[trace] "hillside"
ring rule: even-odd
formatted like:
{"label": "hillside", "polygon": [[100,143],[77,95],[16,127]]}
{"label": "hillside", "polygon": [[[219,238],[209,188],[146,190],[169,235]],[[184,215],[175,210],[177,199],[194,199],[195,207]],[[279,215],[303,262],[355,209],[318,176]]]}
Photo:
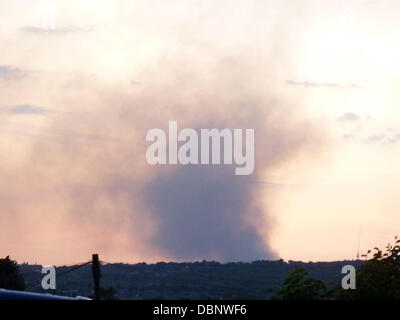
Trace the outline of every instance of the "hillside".
{"label": "hillside", "polygon": [[[362,261],[304,262],[276,260],[278,261],[255,261],[251,263],[230,263],[222,264],[217,262],[169,263],[161,262],[154,264],[141,263],[137,264],[127,264],[119,263],[102,265],[102,271],[101,286],[106,287],[112,286],[116,291],[118,298],[123,299],[248,299],[265,299],[271,296],[270,289],[277,286],[297,267],[305,268],[312,277],[328,282],[332,281],[336,284],[340,284],[342,265],[351,264],[358,268],[362,265]],[[91,271],[91,266],[86,265],[79,269],[71,272],[66,272],[72,267],[57,267],[57,293],[70,296],[90,296],[93,291],[93,285]],[[19,267],[27,282],[27,291],[43,292],[40,286],[42,275],[40,265],[32,265],[24,264]]]}

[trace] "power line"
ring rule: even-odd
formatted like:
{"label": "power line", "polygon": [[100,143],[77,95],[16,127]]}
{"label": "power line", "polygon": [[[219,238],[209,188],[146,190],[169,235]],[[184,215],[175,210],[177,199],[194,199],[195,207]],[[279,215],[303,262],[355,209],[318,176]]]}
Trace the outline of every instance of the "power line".
{"label": "power line", "polygon": [[92,263],[93,262],[89,261],[84,263],[83,263],[79,265],[72,266],[71,269],[67,270],[57,274],[57,277],[59,277],[69,273],[77,270],[84,266],[88,265]]}
{"label": "power line", "polygon": [[[71,268],[69,269],[59,273],[57,273],[57,278],[61,277],[69,273],[77,270],[84,266],[88,265],[92,263],[92,261],[88,261],[88,262],[67,266],[62,266],[57,268]],[[31,286],[26,288],[26,290],[31,290],[36,288],[41,287],[41,283],[33,286]]]}

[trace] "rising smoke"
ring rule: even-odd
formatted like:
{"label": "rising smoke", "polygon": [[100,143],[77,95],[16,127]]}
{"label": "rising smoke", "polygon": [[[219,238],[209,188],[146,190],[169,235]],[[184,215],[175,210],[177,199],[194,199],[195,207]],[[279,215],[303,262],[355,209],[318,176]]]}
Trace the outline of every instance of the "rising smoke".
{"label": "rising smoke", "polygon": [[[293,113],[294,107],[285,105],[275,94],[259,84],[239,57],[235,62],[204,79],[195,73],[202,68],[193,68],[193,63],[185,67],[185,74],[174,75],[172,60],[160,72],[169,75],[165,81],[154,80],[131,95],[118,89],[101,88],[93,101],[83,98],[84,93],[68,99],[68,103],[78,108],[75,114],[53,118],[43,137],[32,144],[28,159],[31,164],[29,175],[35,193],[45,194],[55,202],[54,214],[62,213],[70,230],[58,231],[66,236],[71,233],[106,252],[123,249],[146,259],[162,259],[180,260],[213,259],[223,261],[270,259],[278,256],[269,245],[269,233],[274,227],[272,214],[264,203],[271,195],[256,184],[269,172],[297,159],[300,155],[320,148],[319,131]],[[198,166],[151,166],[146,163],[145,155],[147,146],[145,136],[149,128],[167,128],[169,120],[177,120],[180,128],[255,128],[255,172],[250,176],[235,176],[233,167],[222,165]],[[145,77],[150,81],[156,78],[158,71]],[[36,213],[42,210],[43,204],[35,203]],[[188,79],[182,84],[181,77]]]}
{"label": "rising smoke", "polygon": [[[97,250],[105,260],[139,261],[213,259],[223,261],[232,261],[277,258],[277,252],[270,245],[271,232],[274,228],[274,214],[267,204],[274,199],[267,189],[262,189],[258,183],[271,173],[301,159],[305,171],[313,157],[320,152],[324,142],[323,131],[303,116],[301,101],[297,101],[281,90],[278,82],[285,78],[285,72],[290,66],[284,54],[278,50],[282,43],[273,40],[266,48],[249,46],[221,48],[201,44],[167,53],[137,74],[135,84],[111,85],[93,77],[70,75],[55,80],[58,85],[51,85],[49,79],[44,85],[48,99],[54,106],[62,106],[60,111],[42,115],[45,119],[39,128],[25,125],[17,132],[8,132],[13,138],[17,134],[21,146],[18,161],[3,167],[2,176],[9,178],[9,183],[1,185],[2,189],[18,195],[18,199],[9,196],[2,203],[7,212],[1,216],[3,236],[19,238],[30,244],[30,251],[51,263],[59,261],[71,263]],[[180,128],[255,128],[255,172],[250,176],[236,176],[232,167],[223,165],[197,166],[151,166],[146,163],[146,132],[153,128],[167,129],[169,120],[177,120]],[[271,38],[280,40],[283,36],[280,29],[279,35]]]}

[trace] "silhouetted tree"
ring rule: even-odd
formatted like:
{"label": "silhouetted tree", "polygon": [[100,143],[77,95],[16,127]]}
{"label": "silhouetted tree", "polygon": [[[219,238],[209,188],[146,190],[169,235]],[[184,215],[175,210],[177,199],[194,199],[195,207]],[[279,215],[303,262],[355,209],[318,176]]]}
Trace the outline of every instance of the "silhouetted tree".
{"label": "silhouetted tree", "polygon": [[[373,300],[400,299],[400,242],[396,235],[395,242],[393,245],[389,243],[383,251],[378,248],[374,248],[375,253],[363,265],[356,273],[356,289],[352,290],[351,289],[345,290],[340,287],[336,293],[336,298],[339,299],[362,300]],[[367,258],[371,252],[371,249],[363,256]]]}
{"label": "silhouetted tree", "polygon": [[327,287],[323,281],[317,279],[311,278],[306,270],[302,268],[298,268],[290,274],[283,283],[281,287],[275,294],[272,298],[274,300],[319,300],[325,298],[327,294]]}
{"label": "silhouetted tree", "polygon": [[23,276],[19,273],[19,269],[17,263],[9,258],[9,255],[4,259],[0,259],[0,288],[12,290],[19,290],[21,291],[25,289],[25,282]]}

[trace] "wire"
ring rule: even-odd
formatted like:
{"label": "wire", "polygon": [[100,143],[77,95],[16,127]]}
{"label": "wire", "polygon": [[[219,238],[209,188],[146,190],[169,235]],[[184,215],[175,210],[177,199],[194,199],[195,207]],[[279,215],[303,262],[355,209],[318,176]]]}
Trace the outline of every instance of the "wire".
{"label": "wire", "polygon": [[[88,262],[81,263],[76,265],[57,267],[60,268],[71,268],[57,274],[57,278],[61,277],[69,273],[77,270],[84,266],[91,264],[92,264],[92,261],[88,261]],[[41,283],[39,284],[25,288],[25,290],[31,290],[36,288],[41,287]]]}
{"label": "wire", "polygon": [[91,261],[87,262],[86,262],[79,265],[72,266],[71,269],[67,270],[57,274],[57,277],[59,277],[69,273],[77,270],[84,266],[88,265],[92,263]]}

